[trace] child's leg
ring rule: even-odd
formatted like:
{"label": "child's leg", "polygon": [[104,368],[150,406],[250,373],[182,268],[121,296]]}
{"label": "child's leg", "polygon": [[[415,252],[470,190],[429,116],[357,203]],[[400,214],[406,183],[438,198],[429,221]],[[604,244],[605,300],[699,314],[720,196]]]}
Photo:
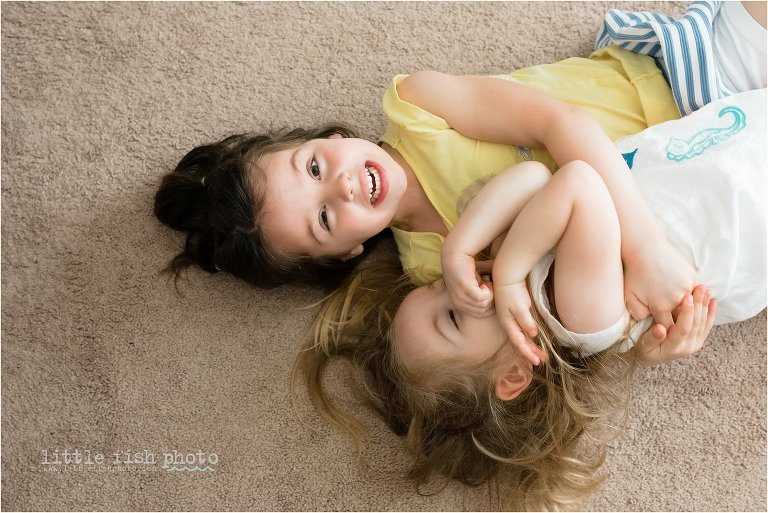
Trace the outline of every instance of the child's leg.
{"label": "child's leg", "polygon": [[561,322],[565,328],[576,333],[589,333],[604,329],[614,324],[624,312],[623,274],[620,249],[621,237],[617,213],[605,184],[595,170],[583,162],[572,162],[558,170],[552,180],[560,180],[573,204],[572,211],[567,227],[557,245],[554,269],[555,306]]}

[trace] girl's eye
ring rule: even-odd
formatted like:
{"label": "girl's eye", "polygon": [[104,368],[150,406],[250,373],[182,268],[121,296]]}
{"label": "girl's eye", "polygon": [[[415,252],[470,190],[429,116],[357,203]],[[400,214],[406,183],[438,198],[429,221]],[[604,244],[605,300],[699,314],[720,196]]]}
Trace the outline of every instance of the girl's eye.
{"label": "girl's eye", "polygon": [[313,178],[318,179],[319,179],[320,175],[320,171],[319,166],[314,158],[310,161],[310,164],[309,169]]}
{"label": "girl's eye", "polygon": [[449,316],[451,321],[454,325],[457,330],[459,329],[457,321],[455,315],[454,310],[450,309],[452,310],[449,310]]}
{"label": "girl's eye", "polygon": [[328,217],[326,208],[325,206],[321,208],[319,216],[320,222],[323,227],[327,230],[330,231],[329,225],[328,222]]}

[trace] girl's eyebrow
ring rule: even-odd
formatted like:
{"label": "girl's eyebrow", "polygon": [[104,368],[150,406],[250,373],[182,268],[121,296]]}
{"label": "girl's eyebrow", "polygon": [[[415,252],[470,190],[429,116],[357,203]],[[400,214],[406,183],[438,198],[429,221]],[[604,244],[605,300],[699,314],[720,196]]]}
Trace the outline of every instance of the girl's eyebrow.
{"label": "girl's eyebrow", "polygon": [[292,165],[293,171],[299,176],[300,172],[297,161],[298,153],[298,148],[296,148],[293,153],[290,160]]}

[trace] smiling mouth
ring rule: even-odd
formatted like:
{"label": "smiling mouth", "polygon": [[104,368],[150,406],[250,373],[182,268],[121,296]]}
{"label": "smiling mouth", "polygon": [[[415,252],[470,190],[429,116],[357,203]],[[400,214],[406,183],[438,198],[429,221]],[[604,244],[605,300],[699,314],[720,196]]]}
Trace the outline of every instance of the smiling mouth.
{"label": "smiling mouth", "polygon": [[369,190],[369,194],[370,202],[373,205],[379,197],[380,193],[380,188],[381,180],[379,175],[378,170],[371,166],[366,166],[365,170],[366,172],[366,177]]}

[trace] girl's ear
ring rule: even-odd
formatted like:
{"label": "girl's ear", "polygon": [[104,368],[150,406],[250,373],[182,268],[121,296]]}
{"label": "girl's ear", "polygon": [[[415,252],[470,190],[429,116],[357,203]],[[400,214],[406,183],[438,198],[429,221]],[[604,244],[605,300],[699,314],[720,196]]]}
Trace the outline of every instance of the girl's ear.
{"label": "girl's ear", "polygon": [[327,138],[332,139],[340,139],[344,137],[340,134],[338,133],[334,133]]}
{"label": "girl's ear", "polygon": [[495,391],[498,398],[505,401],[517,398],[521,393],[527,389],[532,379],[532,373],[529,369],[521,367],[518,363],[514,363],[504,371],[496,378],[495,387]]}
{"label": "girl's ear", "polygon": [[347,253],[347,254],[340,257],[342,261],[346,261],[356,257],[361,254],[362,254],[364,250],[364,245],[360,244],[354,248]]}

